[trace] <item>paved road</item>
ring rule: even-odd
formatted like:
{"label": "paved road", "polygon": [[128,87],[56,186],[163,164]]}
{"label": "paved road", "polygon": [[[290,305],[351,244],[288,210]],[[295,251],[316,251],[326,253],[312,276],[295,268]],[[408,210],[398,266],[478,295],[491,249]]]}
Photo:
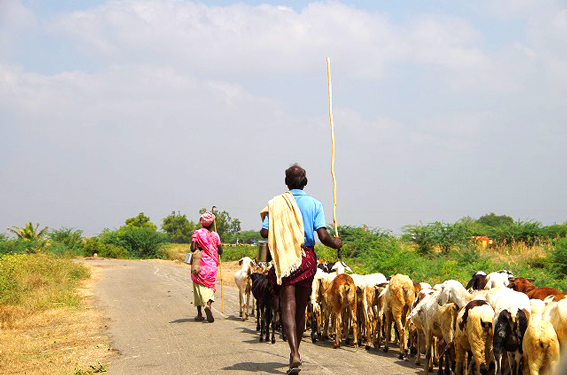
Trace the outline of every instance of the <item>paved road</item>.
{"label": "paved road", "polygon": [[[254,322],[241,322],[238,316],[238,293],[236,289],[225,287],[225,314],[221,314],[220,288],[217,288],[217,301],[214,305],[215,323],[211,324],[193,321],[196,311],[191,303],[193,299],[188,266],[164,262],[95,259],[84,261],[103,270],[96,289],[99,304],[109,319],[109,334],[113,347],[120,353],[110,364],[109,374],[214,374],[218,373],[237,374],[248,374],[255,372],[266,374],[285,374],[289,353],[288,345],[278,337],[276,344],[259,343]],[[300,347],[304,364],[302,374],[417,374],[421,372],[414,365],[396,358],[397,350],[392,350],[387,354],[375,350],[367,351],[363,348],[343,347],[334,351],[329,343],[312,344],[306,334]]]}

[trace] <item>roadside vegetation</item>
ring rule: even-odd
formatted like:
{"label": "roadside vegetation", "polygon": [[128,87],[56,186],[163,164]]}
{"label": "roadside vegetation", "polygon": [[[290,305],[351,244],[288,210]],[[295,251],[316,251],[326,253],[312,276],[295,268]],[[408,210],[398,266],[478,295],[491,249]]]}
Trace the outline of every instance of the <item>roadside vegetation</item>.
{"label": "roadside vegetation", "polygon": [[[537,222],[528,222],[516,221],[505,215],[488,214],[476,219],[466,217],[454,223],[444,223],[438,222],[422,225],[413,225],[405,227],[401,236],[397,236],[386,230],[363,227],[339,226],[339,232],[344,244],[342,251],[343,260],[359,273],[381,272],[387,275],[398,273],[408,274],[415,281],[425,281],[433,284],[449,279],[456,279],[465,284],[475,272],[481,270],[488,272],[506,269],[513,271],[517,275],[534,278],[537,286],[554,287],[567,292],[567,223],[544,226]],[[245,256],[253,258],[257,255],[257,246],[228,244],[222,257],[223,261],[235,261]],[[189,245],[178,244],[167,246],[162,254],[163,258],[182,260]],[[315,249],[318,256],[332,262],[337,260],[337,251],[318,244]],[[478,237],[486,237],[491,243],[482,243]]]}
{"label": "roadside vegetation", "polygon": [[[0,340],[4,345],[0,353],[0,373],[67,373],[88,374],[106,371],[104,359],[108,352],[107,340],[100,336],[102,322],[86,306],[87,299],[79,293],[89,281],[90,270],[72,260],[78,256],[141,259],[156,258],[183,261],[194,231],[199,226],[179,212],[173,212],[162,221],[160,229],[143,213],[125,220],[121,227],[113,229],[104,228],[98,235],[86,239],[80,229],[69,228],[49,229],[29,222],[22,227],[13,227],[0,234]],[[477,219],[466,217],[454,223],[439,222],[406,226],[400,236],[386,230],[364,227],[339,226],[339,234],[343,240],[342,259],[358,273],[408,274],[414,281],[424,281],[433,284],[452,278],[466,283],[472,274],[480,269],[487,272],[503,269],[511,270],[517,275],[536,279],[533,284],[567,290],[567,223],[545,226],[535,221],[526,222],[516,221],[505,215],[488,214]],[[246,256],[254,258],[257,253],[256,241],[262,240],[257,231],[241,231],[240,221],[224,211],[217,213],[217,229],[226,248],[222,258],[227,264],[224,272],[232,273],[236,260]],[[318,256],[330,262],[338,260],[336,251],[319,244],[315,248]]]}
{"label": "roadside vegetation", "polygon": [[[567,290],[567,281],[564,277],[567,270],[567,223],[545,226],[536,221],[515,221],[509,216],[491,213],[476,219],[467,216],[454,223],[437,222],[404,227],[401,235],[394,235],[390,231],[365,227],[340,226],[339,232],[344,244],[342,251],[343,258],[360,273],[381,272],[385,274],[404,273],[417,280],[433,283],[447,279],[455,279],[464,282],[477,270],[491,271],[501,269],[509,269],[519,275],[536,279],[536,284]],[[125,220],[124,225],[116,229],[103,229],[99,235],[84,239],[81,229],[63,228],[52,230],[28,223],[23,228],[13,227],[9,231],[17,236],[10,238],[5,234],[0,234],[0,254],[53,254],[62,258],[71,258],[77,256],[90,256],[143,259],[150,258],[173,259],[182,261],[189,248],[192,232],[199,227],[183,214],[174,211],[162,220],[161,230],[143,213]],[[226,248],[222,257],[223,261],[234,261],[246,256],[255,257],[257,251],[255,243],[261,239],[257,231],[241,231],[240,221],[225,211],[217,212],[217,229]],[[329,261],[336,261],[336,251],[317,244],[317,255]]]}

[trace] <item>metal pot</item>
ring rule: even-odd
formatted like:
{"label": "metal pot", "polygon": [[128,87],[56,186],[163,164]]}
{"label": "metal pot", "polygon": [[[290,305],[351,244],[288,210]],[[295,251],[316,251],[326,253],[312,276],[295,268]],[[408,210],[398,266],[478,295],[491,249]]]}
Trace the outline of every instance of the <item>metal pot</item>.
{"label": "metal pot", "polygon": [[257,262],[268,262],[268,255],[269,251],[268,246],[268,242],[266,241],[259,241],[258,244],[258,249]]}

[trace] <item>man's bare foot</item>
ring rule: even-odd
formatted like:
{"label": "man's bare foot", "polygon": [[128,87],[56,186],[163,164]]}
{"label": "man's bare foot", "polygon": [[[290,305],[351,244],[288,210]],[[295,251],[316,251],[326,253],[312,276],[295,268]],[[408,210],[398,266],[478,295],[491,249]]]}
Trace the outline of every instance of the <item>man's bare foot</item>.
{"label": "man's bare foot", "polygon": [[286,375],[292,375],[297,374],[301,371],[300,367],[301,363],[300,357],[299,356],[293,357],[290,354],[290,364],[289,368],[286,372]]}
{"label": "man's bare foot", "polygon": [[290,368],[298,368],[302,363],[300,358],[299,355],[298,355],[294,357],[293,358],[290,354]]}

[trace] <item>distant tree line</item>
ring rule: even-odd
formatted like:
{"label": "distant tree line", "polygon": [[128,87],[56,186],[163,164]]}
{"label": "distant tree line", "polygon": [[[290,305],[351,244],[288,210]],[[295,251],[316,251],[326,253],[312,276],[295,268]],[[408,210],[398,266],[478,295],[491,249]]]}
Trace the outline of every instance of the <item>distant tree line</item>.
{"label": "distant tree line", "polygon": [[[193,232],[201,226],[178,211],[172,211],[170,215],[163,218],[159,229],[143,212],[125,220],[123,225],[116,229],[103,229],[99,235],[85,239],[81,230],[74,228],[64,228],[55,229],[41,228],[39,224],[28,223],[22,227],[12,227],[7,230],[16,238],[9,238],[6,234],[0,233],[0,254],[11,253],[36,253],[45,252],[68,256],[90,256],[94,255],[117,258],[154,258],[160,256],[159,250],[167,243],[189,244]],[[403,243],[411,245],[419,255],[448,254],[453,250],[468,249],[475,246],[473,236],[488,236],[497,246],[521,243],[529,246],[544,243],[567,237],[567,223],[545,226],[536,221],[514,221],[510,216],[491,213],[478,218],[464,217],[454,223],[437,222],[404,227],[400,238],[385,230],[360,227],[340,226],[339,233],[344,242],[343,255],[355,259],[364,258],[369,249],[395,248]],[[223,243],[252,244],[261,239],[258,232],[253,230],[242,231],[240,220],[234,218],[226,211],[217,211],[216,216],[216,228]],[[205,212],[204,208],[198,212]]]}
{"label": "distant tree line", "polygon": [[[186,215],[179,212],[173,212],[162,219],[161,230],[142,212],[136,216],[126,219],[123,225],[117,229],[104,228],[99,235],[88,238],[83,238],[83,232],[78,229],[65,227],[57,229],[40,228],[39,224],[28,223],[22,227],[10,227],[7,231],[17,237],[11,240],[5,233],[0,233],[0,254],[13,253],[37,253],[46,252],[71,256],[78,255],[91,256],[95,254],[99,256],[117,258],[152,258],[157,256],[161,246],[166,243],[190,243],[193,232],[201,226],[197,223],[188,220]],[[253,243],[260,238],[258,231],[242,231],[240,220],[231,217],[227,211],[217,211],[216,216],[216,229],[223,243]],[[203,207],[198,213],[205,212]]]}

